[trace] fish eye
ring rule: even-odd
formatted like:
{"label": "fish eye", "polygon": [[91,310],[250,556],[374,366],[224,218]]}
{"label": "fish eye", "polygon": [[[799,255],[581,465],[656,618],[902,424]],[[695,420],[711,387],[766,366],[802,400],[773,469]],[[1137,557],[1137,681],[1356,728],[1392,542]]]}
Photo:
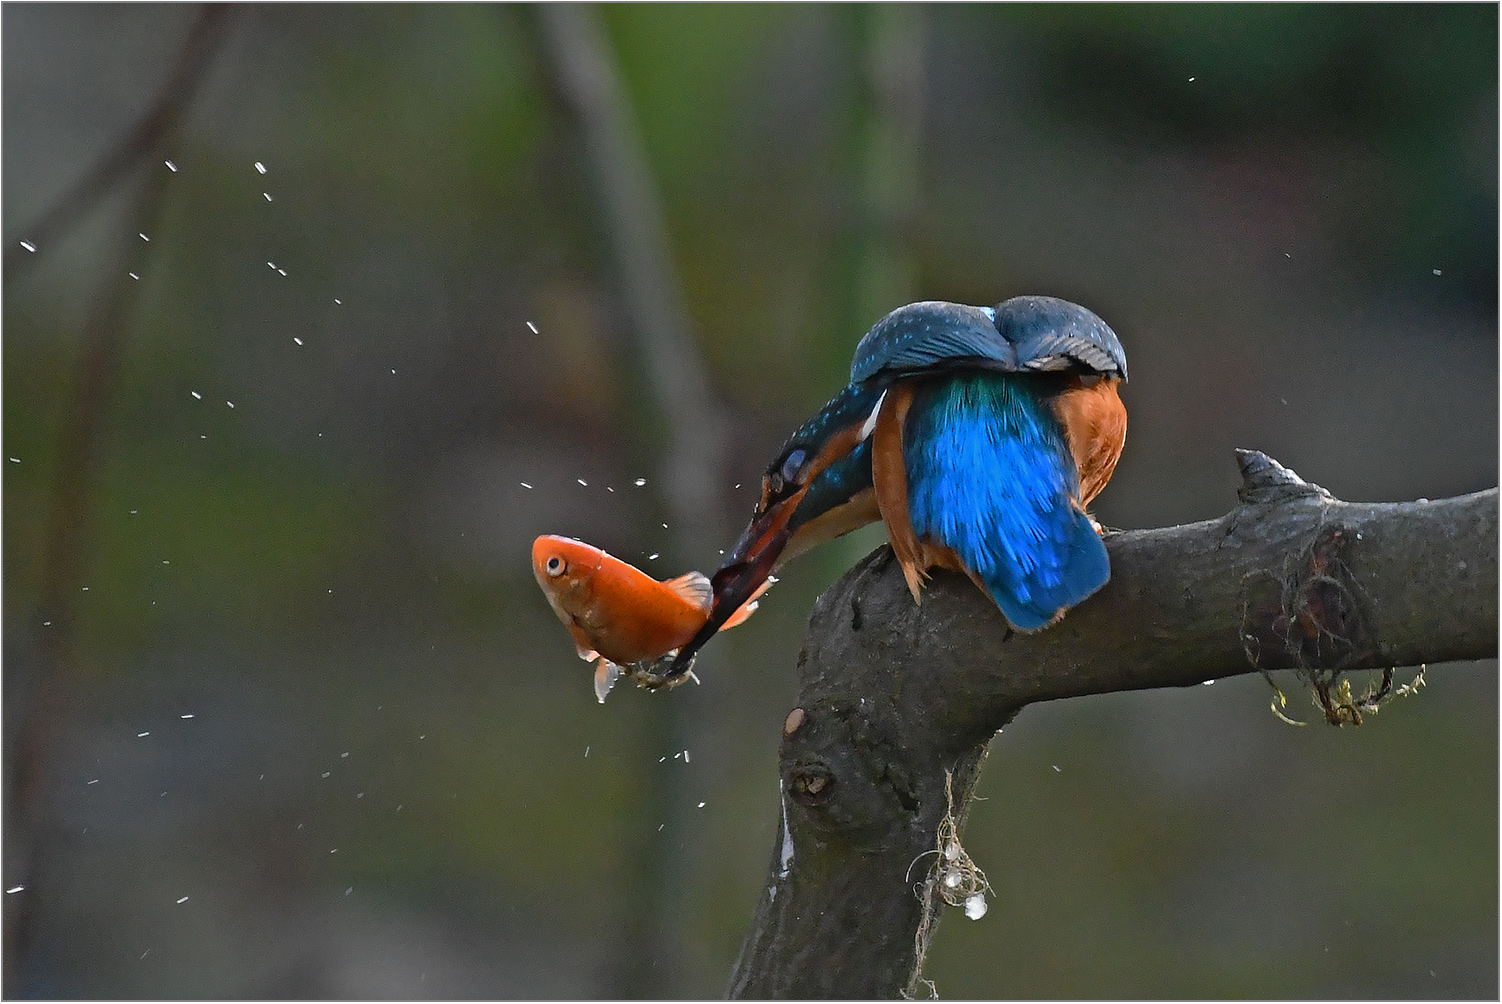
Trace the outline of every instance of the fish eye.
{"label": "fish eye", "polygon": [[548,558],[545,567],[546,572],[551,576],[560,576],[566,569],[566,563],[560,556],[554,555]]}
{"label": "fish eye", "polygon": [[785,459],[779,472],[781,479],[786,482],[794,482],[806,458],[806,451],[800,447],[790,452]]}

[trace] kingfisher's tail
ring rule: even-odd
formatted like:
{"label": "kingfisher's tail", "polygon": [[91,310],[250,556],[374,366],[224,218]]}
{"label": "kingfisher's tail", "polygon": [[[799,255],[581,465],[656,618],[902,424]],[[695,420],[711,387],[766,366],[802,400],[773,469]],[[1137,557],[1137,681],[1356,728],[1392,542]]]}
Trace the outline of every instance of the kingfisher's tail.
{"label": "kingfisher's tail", "polygon": [[948,545],[984,584],[1004,615],[1018,630],[1038,630],[1100,588],[1109,578],[1109,560],[1102,539],[1078,504],[1079,476],[1062,431],[1047,403],[1036,394],[1037,377],[995,373],[975,373],[927,383],[917,388],[902,437],[914,534]]}

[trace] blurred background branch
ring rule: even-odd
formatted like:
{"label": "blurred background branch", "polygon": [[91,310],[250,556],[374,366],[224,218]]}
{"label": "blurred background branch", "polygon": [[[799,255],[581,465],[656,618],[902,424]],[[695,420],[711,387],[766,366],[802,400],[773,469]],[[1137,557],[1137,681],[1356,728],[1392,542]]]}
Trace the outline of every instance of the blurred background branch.
{"label": "blurred background branch", "polygon": [[[657,481],[669,507],[675,558],[711,573],[717,563],[716,543],[724,543],[728,525],[723,515],[721,483],[729,421],[714,392],[677,276],[672,243],[653,171],[599,11],[593,4],[557,3],[536,6],[553,72],[580,136],[602,227],[607,236],[616,273],[615,285],[626,306],[627,322],[647,388],[668,437]],[[684,774],[675,770],[651,772],[633,828],[627,866],[634,874],[632,901],[620,925],[614,994],[671,997],[686,993],[671,962],[687,954],[683,923],[688,899],[682,864],[683,825],[689,802]],[[641,740],[642,749],[696,749],[705,731],[686,719],[682,701],[658,701]],[[701,673],[717,668],[713,655],[698,667]]]}
{"label": "blurred background branch", "polygon": [[181,48],[177,60],[145,113],[127,132],[120,136],[97,162],[66,190],[50,207],[10,236],[3,257],[4,281],[11,282],[40,254],[46,254],[67,229],[119,186],[144,157],[167,150],[183,113],[188,107],[222,39],[225,25],[236,11],[233,4],[209,3],[202,6]]}
{"label": "blurred background branch", "polygon": [[[38,605],[32,627],[42,659],[39,672],[30,680],[8,769],[6,887],[22,886],[32,895],[6,899],[5,995],[18,994],[18,976],[35,947],[36,911],[45,900],[49,849],[58,839],[56,819],[51,818],[46,785],[60,735],[79,690],[76,608],[87,552],[87,535],[107,411],[129,339],[143,261],[149,259],[149,237],[157,232],[172,171],[162,164],[142,164],[172,147],[183,115],[220,42],[231,6],[204,5],[188,32],[170,72],[148,113],[81,179],[25,232],[40,251],[62,236],[64,230],[119,187],[135,184],[122,219],[118,220],[89,314],[79,339],[69,406],[58,438]],[[5,262],[6,283],[13,281],[13,246],[8,245]]]}

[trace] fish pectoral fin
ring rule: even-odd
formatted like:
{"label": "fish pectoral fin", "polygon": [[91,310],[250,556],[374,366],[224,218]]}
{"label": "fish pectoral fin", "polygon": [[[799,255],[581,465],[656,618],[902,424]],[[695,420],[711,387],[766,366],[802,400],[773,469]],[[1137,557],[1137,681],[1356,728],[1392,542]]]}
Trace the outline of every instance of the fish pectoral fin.
{"label": "fish pectoral fin", "polygon": [[772,584],[776,583],[776,577],[768,577],[756,590],[751,596],[721,627],[721,631],[731,628],[743,623],[757,610],[759,605],[758,600]]}
{"label": "fish pectoral fin", "polygon": [[587,633],[580,628],[571,618],[566,624],[571,638],[575,644],[577,654],[580,659],[586,661],[592,661],[599,658],[599,654],[589,645],[590,639]]}
{"label": "fish pectoral fin", "polygon": [[605,658],[600,656],[593,678],[595,694],[599,703],[603,704],[608,694],[622,673],[619,666]]}
{"label": "fish pectoral fin", "polygon": [[712,607],[713,593],[711,582],[706,576],[696,570],[663,582],[663,584],[692,605],[708,613]]}

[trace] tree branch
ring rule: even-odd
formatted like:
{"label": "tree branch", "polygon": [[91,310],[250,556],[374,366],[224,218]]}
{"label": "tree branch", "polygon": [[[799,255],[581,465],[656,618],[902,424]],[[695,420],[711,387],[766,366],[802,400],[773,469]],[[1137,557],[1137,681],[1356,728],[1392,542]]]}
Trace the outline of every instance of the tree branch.
{"label": "tree branch", "polygon": [[1496,656],[1498,610],[1498,491],[1494,489],[1457,498],[1403,503],[1341,502],[1259,453],[1241,451],[1241,505],[1219,520],[1108,536],[1113,579],[1054,628],[1029,636],[1011,632],[993,604],[962,576],[938,572],[916,606],[886,546],[858,564],[818,600],[799,659],[799,707],[789,717],[780,754],[784,818],[769,877],[730,985],[732,997],[891,997],[918,990],[922,947],[939,908],[935,850],[941,821],[960,827],[989,738],[1029,703],[1073,696],[1198,683],[1260,670],[1298,668],[1316,674]]}

